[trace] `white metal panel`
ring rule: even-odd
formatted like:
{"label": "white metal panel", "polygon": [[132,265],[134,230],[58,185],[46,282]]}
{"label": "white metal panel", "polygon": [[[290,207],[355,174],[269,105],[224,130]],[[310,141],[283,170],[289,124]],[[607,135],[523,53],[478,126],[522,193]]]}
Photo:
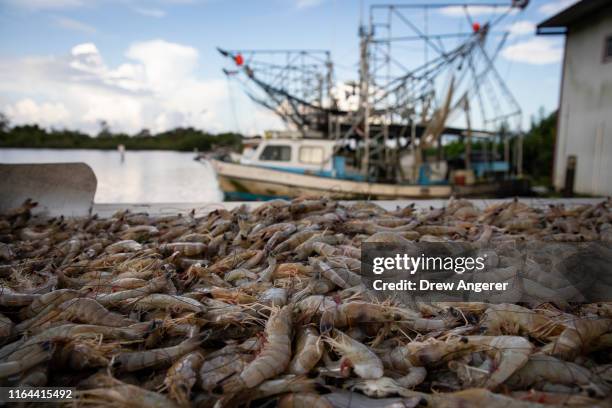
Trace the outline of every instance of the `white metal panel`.
{"label": "white metal panel", "polygon": [[607,11],[571,27],[567,39],[560,116],[555,156],[554,183],[559,190],[564,186],[567,157],[574,154],[577,158],[577,166],[574,186],[577,193],[600,195],[612,195],[612,63],[603,63],[603,50],[605,38],[612,34],[612,7],[608,7]]}

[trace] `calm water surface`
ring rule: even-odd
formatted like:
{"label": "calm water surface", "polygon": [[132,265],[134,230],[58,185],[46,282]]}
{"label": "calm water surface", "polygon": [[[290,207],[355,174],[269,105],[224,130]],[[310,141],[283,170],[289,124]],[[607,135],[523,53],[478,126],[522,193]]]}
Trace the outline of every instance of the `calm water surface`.
{"label": "calm water surface", "polygon": [[116,151],[43,149],[0,149],[0,163],[41,163],[64,162],[84,162],[92,168],[98,180],[95,202],[100,203],[185,202],[215,202],[223,199],[211,164],[194,161],[194,153],[166,151],[127,151],[123,163],[120,154]]}

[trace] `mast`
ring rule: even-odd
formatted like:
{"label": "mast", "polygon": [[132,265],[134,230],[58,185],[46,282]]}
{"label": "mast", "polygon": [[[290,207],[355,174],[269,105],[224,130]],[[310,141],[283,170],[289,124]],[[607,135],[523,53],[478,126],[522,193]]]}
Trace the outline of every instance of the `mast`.
{"label": "mast", "polygon": [[[325,79],[327,90],[326,88],[327,96],[329,99],[329,107],[332,109],[336,109],[338,108],[336,99],[333,94],[333,64],[330,53],[328,51],[325,66],[326,64],[326,74]],[[334,124],[333,117],[331,112],[327,112],[328,137],[331,138],[333,133]],[[320,105],[323,106],[323,101]]]}
{"label": "mast", "polygon": [[363,129],[364,151],[362,162],[362,173],[367,179],[370,159],[370,135],[369,120],[370,114],[369,91],[369,84],[370,80],[369,75],[369,52],[368,52],[370,36],[369,32],[371,27],[368,29],[362,24],[359,31],[360,37],[360,104],[361,116],[363,120]]}

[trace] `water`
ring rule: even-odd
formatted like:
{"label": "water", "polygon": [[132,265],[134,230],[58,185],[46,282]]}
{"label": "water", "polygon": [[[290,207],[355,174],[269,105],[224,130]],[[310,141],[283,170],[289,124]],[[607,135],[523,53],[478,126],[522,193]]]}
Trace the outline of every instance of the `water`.
{"label": "water", "polygon": [[92,168],[98,180],[95,202],[105,203],[217,202],[223,199],[213,170],[209,163],[195,162],[193,153],[166,151],[125,151],[125,159],[122,163],[120,153],[116,151],[88,150],[82,149],[74,150],[52,149],[0,149],[0,163],[40,163],[63,162],[84,162]]}

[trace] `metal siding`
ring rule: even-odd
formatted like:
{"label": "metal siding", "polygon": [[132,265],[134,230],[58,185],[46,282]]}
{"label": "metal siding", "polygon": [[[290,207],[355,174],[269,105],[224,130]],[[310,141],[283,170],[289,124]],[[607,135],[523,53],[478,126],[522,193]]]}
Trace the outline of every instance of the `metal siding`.
{"label": "metal siding", "polygon": [[566,162],[569,155],[576,155],[578,160],[575,183],[575,191],[582,194],[605,195],[612,195],[612,63],[602,63],[604,40],[606,36],[612,34],[612,6],[597,19],[590,19],[579,26],[571,27],[568,35],[562,89],[561,114],[556,151],[554,182],[555,187],[562,188],[564,182]]}

